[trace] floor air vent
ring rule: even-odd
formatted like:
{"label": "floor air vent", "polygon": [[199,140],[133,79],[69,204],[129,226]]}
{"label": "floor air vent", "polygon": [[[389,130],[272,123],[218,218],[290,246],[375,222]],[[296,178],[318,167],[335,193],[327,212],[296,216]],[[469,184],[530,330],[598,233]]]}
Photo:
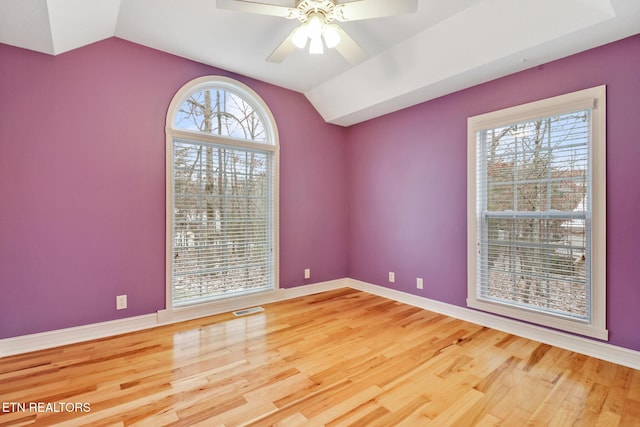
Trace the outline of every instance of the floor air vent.
{"label": "floor air vent", "polygon": [[250,308],[241,310],[233,311],[233,314],[238,317],[256,313],[264,311],[265,310],[261,307],[252,307],[254,308]]}

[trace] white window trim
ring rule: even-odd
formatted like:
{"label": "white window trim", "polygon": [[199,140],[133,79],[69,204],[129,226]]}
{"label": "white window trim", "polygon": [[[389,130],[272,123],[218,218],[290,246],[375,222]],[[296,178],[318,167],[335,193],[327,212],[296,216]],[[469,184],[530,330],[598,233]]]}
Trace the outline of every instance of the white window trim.
{"label": "white window trim", "polygon": [[[608,340],[608,332],[606,328],[606,85],[583,90],[468,118],[467,183],[467,273],[468,292],[467,305],[472,308],[573,333],[604,340]],[[478,193],[476,171],[477,152],[476,131],[525,121],[578,109],[593,107],[592,124],[592,234],[591,248],[592,252],[591,279],[591,322],[585,323],[524,308],[515,307],[479,299],[477,291],[479,284],[478,276],[477,253],[479,243],[477,229],[480,213],[476,203]]]}
{"label": "white window trim", "polygon": [[[273,223],[274,267],[274,288],[254,293],[260,295],[276,293],[279,287],[279,136],[274,116],[264,100],[252,89],[239,81],[223,76],[210,75],[197,78],[187,83],[177,91],[168,107],[165,126],[166,141],[165,142],[166,157],[165,170],[165,210],[165,309],[158,312],[159,316],[165,319],[175,317],[172,313],[180,312],[184,316],[190,317],[184,312],[192,312],[199,315],[229,304],[227,301],[235,299],[246,300],[251,299],[251,293],[200,304],[175,308],[173,305],[172,278],[172,261],[173,187],[172,183],[173,157],[173,143],[176,138],[188,139],[203,142],[208,142],[246,149],[255,149],[272,152],[274,173],[273,180]],[[173,122],[176,113],[184,101],[193,94],[211,87],[223,88],[237,94],[250,104],[263,119],[263,126],[267,135],[265,142],[255,143],[248,141],[196,132],[174,129]]]}

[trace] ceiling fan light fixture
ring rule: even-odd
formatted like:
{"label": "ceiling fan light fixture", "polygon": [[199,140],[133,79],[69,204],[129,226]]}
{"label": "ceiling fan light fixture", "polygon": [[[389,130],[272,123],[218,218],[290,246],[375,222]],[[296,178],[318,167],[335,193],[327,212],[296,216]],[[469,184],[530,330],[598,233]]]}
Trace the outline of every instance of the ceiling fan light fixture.
{"label": "ceiling fan light fixture", "polygon": [[341,39],[340,35],[335,25],[325,25],[322,35],[327,48],[334,48],[340,43]]}
{"label": "ceiling fan light fixture", "polygon": [[[300,21],[300,26],[292,30],[289,34],[267,58],[267,62],[280,63],[296,48],[305,48],[309,43],[309,53],[316,54],[322,54],[325,48],[335,48],[351,65],[356,65],[367,59],[367,54],[335,21],[352,21],[379,18],[417,11],[418,0],[295,0],[295,7],[285,6],[259,0],[216,0],[217,7],[231,10],[275,16]],[[287,1],[293,4],[293,0]]]}

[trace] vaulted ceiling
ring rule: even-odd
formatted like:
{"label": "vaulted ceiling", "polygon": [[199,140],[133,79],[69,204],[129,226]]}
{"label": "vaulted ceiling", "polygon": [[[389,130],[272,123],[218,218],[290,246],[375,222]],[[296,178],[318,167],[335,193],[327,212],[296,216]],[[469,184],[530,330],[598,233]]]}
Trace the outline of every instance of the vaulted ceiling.
{"label": "vaulted ceiling", "polygon": [[[214,0],[0,0],[0,42],[52,55],[57,55],[112,36],[116,37],[304,93],[327,122],[343,125],[350,125],[546,62],[640,33],[640,0],[418,0],[418,11],[412,14],[342,23],[343,27],[370,57],[354,67],[335,51],[328,51],[323,55],[311,55],[299,49],[279,64],[265,62],[266,58],[293,29],[298,22],[275,17],[218,9]],[[253,0],[293,7],[296,0]]]}

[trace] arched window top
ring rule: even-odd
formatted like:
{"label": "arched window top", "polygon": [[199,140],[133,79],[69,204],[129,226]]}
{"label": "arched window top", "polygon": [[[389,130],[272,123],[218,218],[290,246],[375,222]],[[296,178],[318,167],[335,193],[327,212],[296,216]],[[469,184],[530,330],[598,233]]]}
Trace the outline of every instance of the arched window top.
{"label": "arched window top", "polygon": [[232,79],[220,76],[206,76],[187,83],[175,96],[169,109],[167,128],[174,130],[190,132],[215,137],[223,137],[260,144],[277,145],[277,133],[273,116],[264,102],[254,91],[247,86]]}

